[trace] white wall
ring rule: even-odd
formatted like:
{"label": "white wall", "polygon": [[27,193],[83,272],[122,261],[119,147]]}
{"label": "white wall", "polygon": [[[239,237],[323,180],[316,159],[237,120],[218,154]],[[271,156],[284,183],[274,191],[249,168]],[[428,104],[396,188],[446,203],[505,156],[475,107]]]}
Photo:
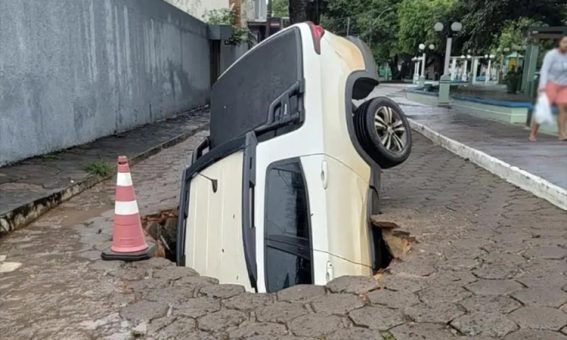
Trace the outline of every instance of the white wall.
{"label": "white wall", "polygon": [[[230,8],[229,0],[163,0],[169,3],[199,19],[202,20],[207,11],[215,9]],[[265,21],[267,16],[267,4],[266,0],[242,0],[242,19],[249,21]]]}
{"label": "white wall", "polygon": [[266,0],[247,0],[245,5],[246,11],[246,19],[249,21],[265,21],[267,17],[267,5]]}
{"label": "white wall", "polygon": [[197,18],[197,19],[204,20],[203,17],[208,10],[218,9],[225,8],[229,8],[229,0],[163,0],[165,1]]}

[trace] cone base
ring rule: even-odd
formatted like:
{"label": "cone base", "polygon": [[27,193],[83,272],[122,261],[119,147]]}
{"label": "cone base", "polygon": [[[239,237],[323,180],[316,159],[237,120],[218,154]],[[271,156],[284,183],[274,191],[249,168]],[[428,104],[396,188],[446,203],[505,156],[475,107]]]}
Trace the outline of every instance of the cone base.
{"label": "cone base", "polygon": [[112,251],[110,248],[103,251],[101,255],[101,259],[108,261],[126,261],[131,262],[145,260],[149,259],[153,256],[155,249],[155,245],[148,245],[148,248],[141,251],[124,253],[122,252],[120,253]]}

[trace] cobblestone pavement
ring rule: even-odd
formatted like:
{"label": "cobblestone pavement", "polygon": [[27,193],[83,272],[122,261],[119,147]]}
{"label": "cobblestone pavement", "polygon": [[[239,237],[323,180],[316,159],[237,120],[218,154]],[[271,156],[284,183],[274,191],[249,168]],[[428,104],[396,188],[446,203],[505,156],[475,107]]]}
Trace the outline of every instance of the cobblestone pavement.
{"label": "cobblestone pavement", "polygon": [[[101,249],[109,245],[113,183],[99,185],[56,208],[29,226],[0,239],[0,273],[0,305],[0,335],[7,339],[89,339],[93,338],[124,339],[139,337],[151,339],[216,339],[239,338],[262,339],[465,339],[567,339],[567,214],[556,207],[506,183],[487,172],[416,135],[414,153],[404,165],[386,172],[383,177],[383,221],[395,222],[419,240],[405,261],[393,263],[380,282],[364,277],[347,277],[335,279],[326,286],[298,286],[273,294],[252,294],[235,285],[218,285],[214,278],[202,277],[190,269],[177,267],[163,258],[127,264],[120,262],[104,262],[99,259]],[[180,169],[201,136],[196,136],[138,164],[133,170],[134,182],[143,214],[175,205]]]}

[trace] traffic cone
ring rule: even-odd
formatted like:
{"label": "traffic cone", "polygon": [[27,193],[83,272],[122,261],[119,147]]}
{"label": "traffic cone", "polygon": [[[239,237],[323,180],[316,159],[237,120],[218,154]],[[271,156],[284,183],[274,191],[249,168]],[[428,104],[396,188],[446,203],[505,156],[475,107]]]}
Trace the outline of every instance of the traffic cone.
{"label": "traffic cone", "polygon": [[145,239],[131,177],[128,161],[126,156],[118,156],[118,167],[115,204],[115,212],[113,222],[113,238],[111,248],[103,251],[101,256],[103,260],[112,260],[135,261],[149,259],[153,254],[155,246],[148,246]]}

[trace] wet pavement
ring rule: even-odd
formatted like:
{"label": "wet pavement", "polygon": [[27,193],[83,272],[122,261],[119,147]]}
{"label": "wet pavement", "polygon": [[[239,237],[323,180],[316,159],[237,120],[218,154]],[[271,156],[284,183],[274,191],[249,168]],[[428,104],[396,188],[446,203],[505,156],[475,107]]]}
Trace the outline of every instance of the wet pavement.
{"label": "wet pavement", "polygon": [[59,152],[28,159],[9,166],[0,167],[0,234],[14,229],[34,219],[49,208],[55,206],[67,198],[99,182],[101,178],[87,172],[86,168],[94,162],[104,162],[114,167],[118,155],[127,155],[133,163],[172,145],[176,144],[208,126],[208,111],[199,109],[182,114],[174,118],[143,126],[130,131],[99,139],[91,143],[75,147]]}
{"label": "wet pavement", "polygon": [[[334,280],[325,287],[297,286],[275,294],[252,294],[235,285],[218,285],[214,278],[200,277],[190,268],[178,268],[163,258],[130,264],[100,261],[100,251],[109,245],[114,185],[112,181],[99,184],[49,212],[27,227],[0,238],[0,334],[6,339],[89,339],[96,338],[119,339],[141,338],[154,339],[226,339],[230,338],[279,339],[447,339],[470,337],[476,339],[567,339],[567,216],[565,212],[540,199],[509,184],[415,134],[413,154],[404,165],[384,172],[382,187],[383,213],[379,219],[396,223],[416,237],[418,241],[404,262],[395,261],[380,281],[365,277],[347,277]],[[203,133],[141,162],[133,168],[133,178],[142,215],[176,206],[180,173],[191,151],[203,137]]]}
{"label": "wet pavement", "polygon": [[558,141],[556,137],[539,133],[537,142],[533,143],[528,141],[529,130],[521,125],[513,125],[479,118],[463,114],[456,114],[453,110],[423,105],[409,101],[405,98],[404,87],[386,84],[378,87],[376,93],[380,95],[388,94],[401,104],[407,115],[417,122],[449,138],[473,148],[544,179],[562,188],[567,191],[567,142]]}

